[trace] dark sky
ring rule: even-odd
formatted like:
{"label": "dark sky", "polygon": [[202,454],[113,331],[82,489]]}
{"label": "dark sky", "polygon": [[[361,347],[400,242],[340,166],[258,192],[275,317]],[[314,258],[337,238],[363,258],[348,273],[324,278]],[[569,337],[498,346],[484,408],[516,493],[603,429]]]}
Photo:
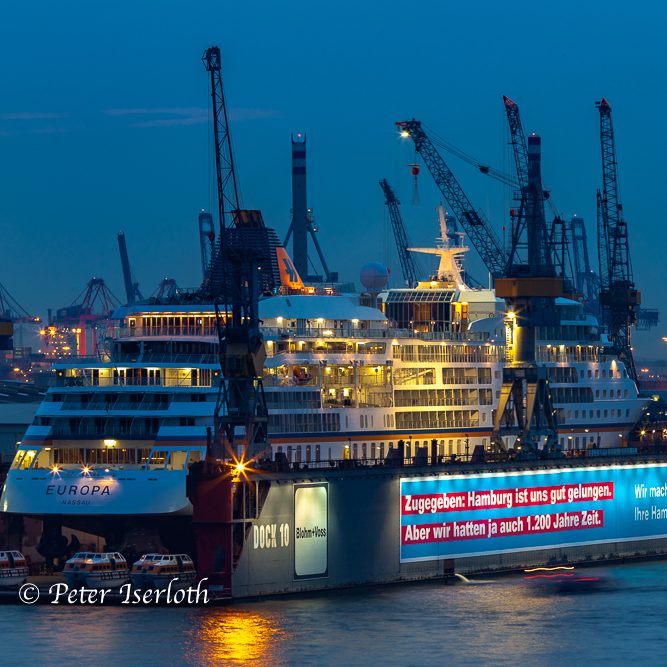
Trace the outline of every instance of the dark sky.
{"label": "dark sky", "polygon": [[[667,322],[664,262],[665,107],[665,6],[657,2],[369,2],[194,2],[156,1],[99,3],[38,1],[4,4],[0,32],[0,213],[4,251],[0,280],[29,311],[45,315],[46,309],[70,305],[92,275],[105,278],[116,294],[123,294],[115,234],[125,230],[134,271],[145,294],[152,292],[163,276],[175,277],[180,286],[195,286],[200,279],[196,216],[213,201],[207,80],[200,58],[207,45],[221,45],[223,70],[244,207],[262,209],[266,221],[284,236],[290,215],[290,132],[307,131],[309,156],[309,194],[330,266],[354,281],[362,264],[372,260],[385,261],[399,275],[378,180],[386,176],[398,191],[413,244],[428,244],[436,234],[435,209],[440,199],[425,170],[419,177],[419,205],[414,205],[408,164],[415,160],[411,145],[397,138],[393,121],[414,116],[467,152],[508,172],[512,169],[501,97],[504,93],[519,102],[525,127],[543,136],[545,180],[563,216],[576,213],[590,222],[591,254],[597,260],[594,244],[595,190],[600,180],[598,117],[593,101],[605,95],[612,104],[620,166],[622,199],[630,229],[635,275],[646,305],[660,307]],[[450,157],[446,157],[471,198],[499,230],[511,202],[511,191]],[[635,338],[640,353],[662,356],[661,328]]]}

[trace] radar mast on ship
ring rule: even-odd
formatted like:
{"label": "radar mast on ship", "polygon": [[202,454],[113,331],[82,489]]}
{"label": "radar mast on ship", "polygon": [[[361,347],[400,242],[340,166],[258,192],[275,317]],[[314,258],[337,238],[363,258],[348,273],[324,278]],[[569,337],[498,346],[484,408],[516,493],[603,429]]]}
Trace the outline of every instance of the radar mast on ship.
{"label": "radar mast on ship", "polygon": [[469,247],[462,245],[452,245],[451,241],[452,237],[447,228],[447,217],[443,207],[439,205],[438,210],[440,229],[440,237],[438,237],[436,247],[432,248],[421,247],[407,249],[413,252],[435,255],[439,257],[439,262],[437,273],[431,280],[446,283],[452,283],[461,291],[470,289],[463,279],[462,261],[464,254],[469,251]]}

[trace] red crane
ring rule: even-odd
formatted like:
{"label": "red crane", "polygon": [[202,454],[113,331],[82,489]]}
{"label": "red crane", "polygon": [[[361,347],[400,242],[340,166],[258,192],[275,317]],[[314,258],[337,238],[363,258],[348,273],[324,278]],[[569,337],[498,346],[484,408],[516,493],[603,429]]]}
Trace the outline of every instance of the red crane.
{"label": "red crane", "polygon": [[[76,336],[76,354],[81,357],[90,354],[95,354],[97,350],[97,341],[93,333],[94,325],[101,321],[109,319],[114,310],[120,305],[120,301],[106,285],[103,279],[93,277],[87,284],[85,288],[77,297],[71,306],[62,308],[57,311],[55,323],[67,329]],[[90,335],[90,344],[87,340]]]}

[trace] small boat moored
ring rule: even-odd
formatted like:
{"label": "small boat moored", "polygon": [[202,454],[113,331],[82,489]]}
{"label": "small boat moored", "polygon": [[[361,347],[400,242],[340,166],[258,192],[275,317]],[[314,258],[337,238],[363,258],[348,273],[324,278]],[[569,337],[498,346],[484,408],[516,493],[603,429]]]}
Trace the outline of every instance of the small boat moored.
{"label": "small boat moored", "polygon": [[21,552],[13,550],[8,550],[4,551],[0,551],[0,588],[7,588],[17,586],[23,583],[26,579],[29,573],[29,566],[25,557]]}
{"label": "small boat moored", "polygon": [[178,588],[186,587],[195,582],[197,573],[194,562],[188,554],[157,554],[143,554],[140,559],[133,564],[130,576],[133,586],[142,589],[166,589],[173,580],[177,580],[173,585]]}
{"label": "small boat moored", "polygon": [[82,586],[93,588],[117,588],[129,582],[129,570],[127,562],[119,552],[78,552],[67,561],[63,573],[66,583],[71,587]]}

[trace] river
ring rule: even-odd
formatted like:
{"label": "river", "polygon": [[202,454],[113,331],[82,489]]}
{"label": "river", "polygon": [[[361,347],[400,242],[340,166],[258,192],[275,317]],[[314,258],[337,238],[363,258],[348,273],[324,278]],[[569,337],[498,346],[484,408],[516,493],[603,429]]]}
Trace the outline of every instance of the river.
{"label": "river", "polygon": [[0,605],[0,664],[6,666],[87,664],[128,665],[319,665],[337,667],[361,665],[403,666],[446,665],[538,665],[589,664],[635,664],[644,666],[664,663],[667,586],[667,561],[601,568],[581,573],[603,577],[604,589],[572,593],[542,588],[518,575],[467,584],[422,583],[241,603],[215,608],[32,605]]}

